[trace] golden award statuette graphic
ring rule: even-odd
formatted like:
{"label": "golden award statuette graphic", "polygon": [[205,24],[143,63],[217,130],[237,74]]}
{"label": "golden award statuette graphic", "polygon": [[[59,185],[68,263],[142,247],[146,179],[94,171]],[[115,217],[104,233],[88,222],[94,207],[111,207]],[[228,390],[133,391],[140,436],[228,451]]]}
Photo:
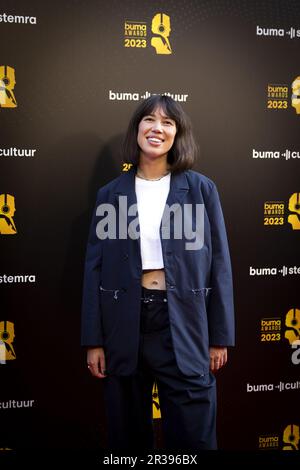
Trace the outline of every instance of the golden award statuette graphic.
{"label": "golden award statuette graphic", "polygon": [[12,235],[17,233],[17,232],[13,218],[16,210],[15,207],[15,199],[13,195],[7,194],[0,194],[0,234],[7,235]]}
{"label": "golden award statuette graphic", "polygon": [[152,20],[152,32],[155,36],[151,40],[151,44],[155,49],[157,54],[171,54],[172,52],[171,46],[168,38],[170,34],[171,30],[170,17],[163,13],[157,13]]}
{"label": "golden award statuette graphic", "polygon": [[15,96],[13,91],[16,83],[15,76],[15,72],[14,68],[3,64],[0,68],[0,107],[5,108],[16,108],[17,104]]}
{"label": "golden award statuette graphic", "polygon": [[158,390],[156,382],[155,382],[153,386],[152,395],[152,406],[153,404],[152,411],[153,419],[157,419],[161,418],[160,407],[158,394]]}
{"label": "golden award statuette graphic", "polygon": [[289,424],[285,429],[283,433],[283,441],[284,445],[282,450],[299,450],[299,442],[300,438],[299,433],[299,426],[294,424]]}
{"label": "golden award statuette graphic", "polygon": [[295,108],[296,114],[300,114],[300,76],[299,76],[293,81],[292,86],[292,96],[291,98],[292,102],[292,106]]}
{"label": "golden award statuette graphic", "polygon": [[292,345],[295,341],[300,339],[300,310],[298,309],[291,309],[286,313],[285,326],[286,326],[285,337],[289,342]]}
{"label": "golden award statuette graphic", "polygon": [[300,230],[300,193],[293,193],[290,198],[288,208],[290,212],[292,212],[293,213],[288,216],[288,221],[292,226],[293,230]]}
{"label": "golden award statuette graphic", "polygon": [[16,359],[16,354],[13,346],[14,336],[15,338],[14,329],[14,324],[9,321],[0,321],[0,364],[6,364],[6,361]]}

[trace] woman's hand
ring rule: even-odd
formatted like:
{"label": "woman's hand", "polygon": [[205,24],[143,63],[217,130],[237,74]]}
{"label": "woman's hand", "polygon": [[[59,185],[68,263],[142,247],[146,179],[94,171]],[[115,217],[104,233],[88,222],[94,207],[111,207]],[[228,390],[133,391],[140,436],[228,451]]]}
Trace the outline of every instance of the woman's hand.
{"label": "woman's hand", "polygon": [[225,365],[227,361],[227,347],[221,347],[215,346],[209,348],[210,358],[210,368],[213,373]]}
{"label": "woman's hand", "polygon": [[104,349],[101,347],[97,347],[93,348],[88,348],[87,353],[87,361],[88,367],[92,375],[98,378],[105,378],[106,376],[106,365]]}

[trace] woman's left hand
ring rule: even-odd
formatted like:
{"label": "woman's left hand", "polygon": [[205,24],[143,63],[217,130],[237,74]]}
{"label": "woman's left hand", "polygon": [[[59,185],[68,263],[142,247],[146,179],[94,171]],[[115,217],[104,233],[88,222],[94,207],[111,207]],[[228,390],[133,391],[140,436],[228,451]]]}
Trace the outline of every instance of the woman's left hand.
{"label": "woman's left hand", "polygon": [[227,347],[223,347],[213,346],[209,348],[210,358],[210,368],[213,373],[225,365],[227,361]]}

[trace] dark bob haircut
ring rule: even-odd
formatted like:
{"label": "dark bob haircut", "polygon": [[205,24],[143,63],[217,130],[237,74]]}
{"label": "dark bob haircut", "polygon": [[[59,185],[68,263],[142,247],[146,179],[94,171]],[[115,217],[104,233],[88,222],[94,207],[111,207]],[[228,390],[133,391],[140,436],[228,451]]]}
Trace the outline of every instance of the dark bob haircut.
{"label": "dark bob haircut", "polygon": [[183,171],[192,168],[195,162],[197,155],[197,148],[192,131],[191,123],[189,118],[178,103],[170,97],[165,95],[153,95],[141,102],[135,111],[129,123],[123,146],[123,162],[131,163],[135,166],[139,164],[140,149],[137,142],[138,130],[139,124],[144,117],[154,112],[157,108],[161,108],[168,117],[175,121],[177,130],[172,148],[169,150],[167,160],[170,166],[170,171],[174,173]]}

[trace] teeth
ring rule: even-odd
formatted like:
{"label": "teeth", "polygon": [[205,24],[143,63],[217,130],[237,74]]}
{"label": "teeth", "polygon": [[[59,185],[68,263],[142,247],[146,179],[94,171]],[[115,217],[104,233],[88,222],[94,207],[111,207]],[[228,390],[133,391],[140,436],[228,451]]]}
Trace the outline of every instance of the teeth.
{"label": "teeth", "polygon": [[162,141],[162,140],[155,138],[151,138],[153,137],[149,138],[148,137],[148,141],[156,143],[161,143]]}

